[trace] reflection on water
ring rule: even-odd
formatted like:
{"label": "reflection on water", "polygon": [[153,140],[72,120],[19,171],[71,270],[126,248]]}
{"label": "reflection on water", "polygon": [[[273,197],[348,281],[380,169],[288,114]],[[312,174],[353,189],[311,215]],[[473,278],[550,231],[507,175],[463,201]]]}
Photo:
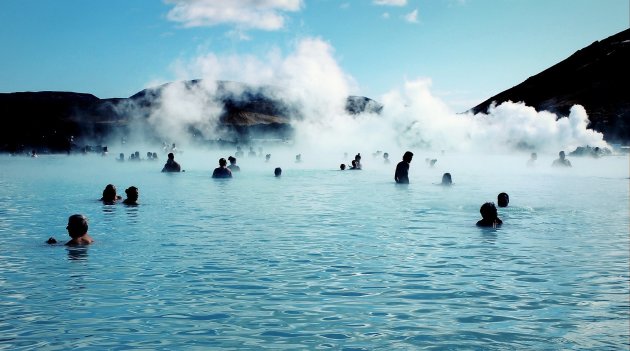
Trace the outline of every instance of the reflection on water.
{"label": "reflection on water", "polygon": [[[411,163],[409,186],[395,186],[392,166],[376,166],[366,157],[363,171],[345,172],[308,168],[307,161],[295,166],[289,157],[280,179],[273,177],[273,167],[260,160],[239,160],[242,171],[226,182],[209,178],[217,156],[210,154],[207,168],[186,166],[186,174],[161,174],[154,164],[109,163],[40,157],[46,169],[33,171],[33,162],[1,159],[0,186],[0,349],[120,349],[134,347],[145,349],[338,349],[342,350],[451,349],[627,349],[629,256],[627,158],[584,165],[575,159],[573,173],[531,169],[510,167],[496,169],[457,167],[462,160],[443,155],[434,169]],[[82,213],[89,218],[89,232],[97,243],[84,247],[49,246],[42,243],[53,233],[64,233],[69,214]],[[142,190],[139,206],[106,205],[93,200],[104,184],[111,183],[121,189],[133,184]],[[497,229],[476,227],[481,203],[494,200],[502,190],[510,194],[510,208],[498,208],[503,225]],[[448,170],[458,181],[448,192],[432,183]],[[511,164],[507,159],[483,164]],[[66,175],[68,168],[77,170],[77,175]]]}

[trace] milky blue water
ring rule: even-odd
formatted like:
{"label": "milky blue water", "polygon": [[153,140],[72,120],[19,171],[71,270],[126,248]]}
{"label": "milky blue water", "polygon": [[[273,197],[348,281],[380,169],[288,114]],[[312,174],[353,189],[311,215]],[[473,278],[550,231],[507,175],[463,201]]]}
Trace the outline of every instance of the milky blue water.
{"label": "milky blue water", "polygon": [[[0,157],[0,350],[119,350],[133,348],[151,350],[263,349],[364,350],[559,350],[608,350],[629,349],[629,156],[571,160],[574,166],[571,170],[552,169],[544,155],[536,168],[525,168],[526,156],[489,156],[471,161],[472,155],[443,155],[432,170],[424,162],[425,155],[418,151],[410,167],[410,186],[396,186],[393,181],[394,162],[388,166],[364,156],[364,171],[336,171],[340,160],[332,159],[330,167],[312,166],[305,152],[303,164],[294,164],[291,157],[274,157],[269,165],[259,158],[238,160],[243,171],[227,182],[209,178],[219,154],[179,155],[185,174],[160,174],[164,156],[160,162],[120,163],[95,156]],[[50,235],[65,242],[67,216],[81,212],[90,219],[90,233],[97,243],[83,249],[43,244]],[[504,191],[510,194],[510,207],[498,211],[505,225],[497,229],[478,229],[479,206]],[[126,186],[140,187],[140,207],[107,206],[97,201],[106,183],[114,183],[122,195]],[[437,186],[443,172],[452,172],[454,187]],[[283,166],[282,178],[273,178],[274,167]]]}

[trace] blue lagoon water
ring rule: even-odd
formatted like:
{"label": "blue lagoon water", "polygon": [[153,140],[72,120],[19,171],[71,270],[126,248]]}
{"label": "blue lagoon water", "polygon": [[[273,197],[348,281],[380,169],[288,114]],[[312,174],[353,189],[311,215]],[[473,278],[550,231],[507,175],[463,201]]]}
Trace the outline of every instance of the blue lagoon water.
{"label": "blue lagoon water", "polygon": [[[261,159],[238,160],[243,171],[227,182],[209,178],[219,153],[179,155],[185,174],[160,174],[164,158],[157,162],[121,163],[95,156],[0,157],[0,350],[130,349],[165,350],[247,349],[380,350],[450,349],[525,350],[587,349],[596,350],[629,349],[629,156],[571,160],[574,168],[559,170],[548,167],[552,159],[540,159],[537,168],[525,168],[526,156],[486,156],[471,162],[471,155],[443,155],[433,169],[426,166],[421,151],[410,165],[410,186],[396,186],[393,181],[394,162],[387,166],[366,156],[363,171],[336,171],[339,161],[333,160],[330,167],[310,163],[303,152],[304,163],[294,164],[290,155],[274,157],[268,165]],[[50,235],[65,242],[67,217],[75,212],[87,215],[95,244],[81,249],[43,243]],[[498,211],[505,224],[497,229],[476,228],[480,205],[504,191],[510,194],[510,207]],[[125,188],[135,184],[140,190],[140,207],[107,206],[97,201],[106,183],[114,183],[123,196]],[[437,186],[443,172],[453,173],[454,187]],[[284,168],[281,179],[272,177],[275,166]]]}

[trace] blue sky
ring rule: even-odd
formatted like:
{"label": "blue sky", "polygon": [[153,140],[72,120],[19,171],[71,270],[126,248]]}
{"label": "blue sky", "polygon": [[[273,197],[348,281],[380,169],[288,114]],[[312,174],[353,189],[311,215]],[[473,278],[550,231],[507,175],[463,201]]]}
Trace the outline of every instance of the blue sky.
{"label": "blue sky", "polygon": [[[630,15],[629,0],[357,0],[353,1],[313,0],[106,0],[1,0],[0,5],[0,92],[56,90],[92,93],[100,98],[127,97],[150,85],[177,79],[198,77],[182,77],[175,67],[205,54],[263,56],[270,51],[289,52],[301,38],[317,38],[326,42],[333,48],[334,58],[345,74],[352,76],[357,85],[357,94],[375,98],[415,78],[431,78],[433,93],[457,111],[462,111],[564,59],[579,49],[628,28]],[[219,79],[230,80],[234,77],[218,75]]]}

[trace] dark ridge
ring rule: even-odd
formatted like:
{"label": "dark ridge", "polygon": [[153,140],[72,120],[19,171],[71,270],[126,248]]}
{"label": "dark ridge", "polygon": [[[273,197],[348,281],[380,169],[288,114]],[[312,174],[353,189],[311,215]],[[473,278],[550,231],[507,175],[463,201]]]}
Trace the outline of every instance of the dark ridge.
{"label": "dark ridge", "polygon": [[492,97],[471,109],[472,113],[487,113],[492,104],[498,105],[506,101],[523,102],[539,111],[546,110],[561,116],[568,116],[571,106],[578,104],[584,106],[591,122],[589,127],[604,134],[605,139],[610,142],[630,143],[630,97],[627,92],[628,82],[630,82],[630,28],[603,40],[597,41],[575,53],[566,59],[517,85]]}

